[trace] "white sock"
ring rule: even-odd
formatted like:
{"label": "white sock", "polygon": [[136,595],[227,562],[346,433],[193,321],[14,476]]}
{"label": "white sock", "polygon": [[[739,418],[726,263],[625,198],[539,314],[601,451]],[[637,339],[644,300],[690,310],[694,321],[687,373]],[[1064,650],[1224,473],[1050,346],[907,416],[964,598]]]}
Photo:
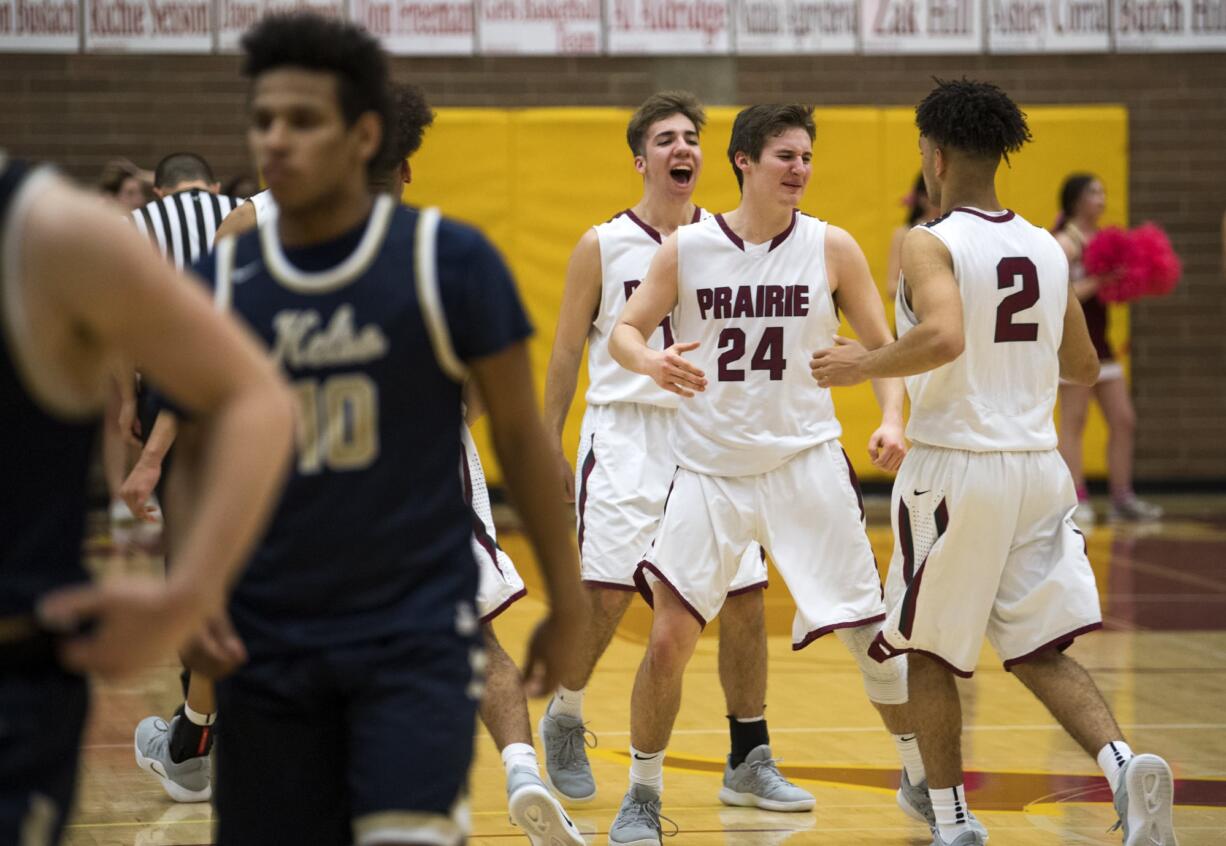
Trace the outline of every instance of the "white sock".
{"label": "white sock", "polygon": [[910,782],[914,786],[920,785],[926,778],[926,773],[915,733],[902,735],[894,734],[892,738]]}
{"label": "white sock", "polygon": [[213,725],[216,719],[216,713],[206,714],[202,714],[193,710],[185,701],[184,706],[184,716],[192,723],[198,726],[206,727]]}
{"label": "white sock", "polygon": [[960,784],[952,788],[928,789],[941,840],[951,844],[959,835],[969,830],[969,810],[966,804],[964,786]]}
{"label": "white sock", "polygon": [[1097,761],[1105,776],[1114,794],[1117,788],[1118,776],[1125,763],[1134,756],[1128,744],[1121,740],[1108,743],[1102,748],[1097,756]]}
{"label": "white sock", "polygon": [[662,794],[663,784],[663,763],[665,756],[664,750],[652,753],[644,753],[631,746],[631,759],[630,780],[631,784],[642,784],[653,788],[657,793]]}
{"label": "white sock", "polygon": [[584,690],[571,690],[559,685],[548,707],[548,713],[553,716],[563,715],[581,720]]}
{"label": "white sock", "polygon": [[524,743],[510,743],[501,752],[502,761],[508,777],[513,769],[526,767],[531,768],[533,772],[539,773],[539,766],[535,750],[532,745]]}

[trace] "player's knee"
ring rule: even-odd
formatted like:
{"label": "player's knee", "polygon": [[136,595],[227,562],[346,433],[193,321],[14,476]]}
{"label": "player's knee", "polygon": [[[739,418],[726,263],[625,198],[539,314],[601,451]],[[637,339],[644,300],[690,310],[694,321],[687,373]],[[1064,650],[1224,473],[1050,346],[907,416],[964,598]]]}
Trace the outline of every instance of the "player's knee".
{"label": "player's knee", "polygon": [[594,613],[599,618],[615,623],[619,622],[634,597],[634,592],[600,587],[589,587],[590,602]]}
{"label": "player's knee", "polygon": [[1136,417],[1134,409],[1129,405],[1118,409],[1113,413],[1109,421],[1110,427],[1116,435],[1130,435],[1134,432],[1136,424]]}
{"label": "player's knee", "polygon": [[857,662],[868,698],[874,703],[882,705],[902,705],[908,703],[908,683],[907,664],[904,656],[895,656],[880,663],[869,655],[869,648],[881,627],[878,623],[854,628],[837,630],[836,634]]}

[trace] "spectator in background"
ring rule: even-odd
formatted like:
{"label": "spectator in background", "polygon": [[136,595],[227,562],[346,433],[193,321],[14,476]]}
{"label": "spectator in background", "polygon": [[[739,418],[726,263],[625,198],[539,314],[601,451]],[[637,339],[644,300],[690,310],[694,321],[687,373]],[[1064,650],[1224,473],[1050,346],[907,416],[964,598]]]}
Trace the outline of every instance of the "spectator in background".
{"label": "spectator in background", "polygon": [[145,188],[152,183],[152,175],[147,171],[141,170],[128,160],[116,159],[109,162],[103,169],[98,181],[100,192],[113,198],[127,211],[132,211],[144,205],[149,198]]}
{"label": "spectator in background", "polygon": [[[887,288],[890,301],[894,300],[897,293],[898,281],[901,271],[901,255],[903,242],[908,231],[917,225],[929,222],[939,216],[939,210],[929,200],[922,174],[918,174],[912,192],[903,199],[902,204],[908,208],[907,223],[896,228],[891,240],[887,269]],[[887,312],[892,313],[888,307]]]}
{"label": "spectator in background", "polygon": [[258,179],[250,174],[243,173],[233,177],[223,186],[222,194],[246,199],[259,192],[260,189]]}
{"label": "spectator in background", "polygon": [[1072,288],[1082,304],[1090,336],[1100,360],[1100,375],[1096,384],[1089,387],[1062,382],[1059,388],[1060,413],[1059,448],[1077,485],[1078,505],[1073,518],[1083,529],[1095,522],[1095,513],[1088,497],[1083,465],[1083,437],[1091,395],[1096,398],[1108,424],[1108,468],[1111,503],[1109,515],[1113,521],[1151,521],[1161,518],[1162,510],[1159,506],[1137,499],[1132,487],[1135,414],[1122,366],[1115,358],[1108,340],[1108,308],[1096,295],[1104,278],[1086,275],[1082,261],[1084,248],[1098,230],[1098,223],[1106,208],[1106,193],[1102,182],[1092,174],[1080,173],[1067,176],[1060,193],[1061,212],[1053,231],[1069,260]]}

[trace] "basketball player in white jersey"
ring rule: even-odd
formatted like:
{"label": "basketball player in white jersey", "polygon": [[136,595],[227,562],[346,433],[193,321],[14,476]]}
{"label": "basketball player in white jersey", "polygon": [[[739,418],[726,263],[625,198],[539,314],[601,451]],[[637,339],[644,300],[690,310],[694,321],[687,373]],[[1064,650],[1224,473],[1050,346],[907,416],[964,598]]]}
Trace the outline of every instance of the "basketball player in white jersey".
{"label": "basketball player in white jersey", "polygon": [[[667,445],[667,433],[678,399],[644,377],[621,368],[609,355],[608,338],[627,299],[643,278],[661,242],[680,225],[710,217],[691,200],[703,161],[698,137],[706,118],[701,105],[687,92],[662,92],[647,99],[628,122],[627,140],[645,188],[638,204],[586,232],[572,254],[546,382],[544,419],[556,437],[556,460],[567,499],[576,503],[582,578],[592,602],[586,631],[540,725],[550,781],[557,792],[575,804],[593,799],[596,789],[583,741],[587,733],[582,715],[583,690],[633,596],[635,572],[648,547],[667,498],[674,468]],[[760,746],[763,761],[771,761],[764,710],[767,660],[762,592],[768,578],[760,547],[746,548],[741,569],[733,583],[720,631],[719,664],[730,726],[731,746],[722,799],[772,810],[801,811],[813,807],[813,796],[785,780],[770,762],[753,768],[744,761]],[[585,341],[588,345],[589,386],[576,475],[563,453],[560,440],[574,393]],[[651,347],[662,350],[674,344],[669,320],[665,317],[651,334]]]}
{"label": "basketball player in white jersey", "polygon": [[1171,815],[1173,780],[1167,763],[1155,755],[1134,755],[1090,675],[1063,651],[1078,635],[1101,627],[1099,602],[1082,535],[1071,519],[1077,503],[1073,481],[1058,452],[1053,412],[1060,377],[1089,386],[1098,376],[1098,362],[1077,297],[1070,295],[1068,261],[1054,237],[1001,206],[993,187],[998,164],[1031,138],[1024,116],[1010,98],[994,85],[963,80],[940,83],[916,109],[925,182],[943,217],[910,231],[904,244],[897,308],[898,341],[871,352],[850,341],[814,355],[811,368],[822,385],[845,385],[871,378],[905,376],[912,409],[907,433],[915,446],[904,462],[893,491],[895,547],[887,582],[890,615],[873,651],[882,660],[909,653],[911,701],[936,819],[934,846],[975,846],[986,838],[967,827],[960,752],[961,715],[953,675],[972,675],[985,633],[1004,662],[1102,768],[1112,787],[1126,846],[1176,844]]}
{"label": "basketball player in white jersey", "polygon": [[[613,846],[658,844],[663,757],[680,702],[682,674],[704,625],[721,611],[746,548],[757,541],[770,553],[798,606],[792,630],[794,650],[833,630],[849,648],[863,673],[867,693],[912,761],[905,762],[911,783],[923,781],[922,765],[902,709],[907,697],[904,661],[877,664],[866,653],[886,614],[855,475],[838,442],[840,430],[829,391],[816,385],[806,366],[813,351],[831,345],[839,324],[836,306],[870,347],[883,346],[892,337],[863,253],[847,232],[796,211],[810,176],[814,124],[810,107],[765,105],[742,110],[735,121],[728,153],[742,190],[742,203],[733,211],[680,229],[661,246],[642,285],[625,308],[610,340],[610,352],[621,365],[681,397],[669,438],[675,469],[671,492],[652,545],[637,573],[639,585],[654,596],[655,616],[646,655],[639,669],[632,698],[630,788],[608,836]],[[901,381],[883,380],[874,385],[884,416],[868,447],[876,466],[893,471],[904,455]],[[679,343],[663,352],[646,344],[655,326],[670,313]],[[910,814],[924,818],[925,810],[910,788],[898,798]]]}

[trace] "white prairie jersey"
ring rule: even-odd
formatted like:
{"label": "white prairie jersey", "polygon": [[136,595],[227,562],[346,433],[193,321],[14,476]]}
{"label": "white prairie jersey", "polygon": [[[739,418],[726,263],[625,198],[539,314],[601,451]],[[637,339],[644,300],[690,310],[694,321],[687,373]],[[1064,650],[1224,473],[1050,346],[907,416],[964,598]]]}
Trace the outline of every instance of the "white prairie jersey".
{"label": "white prairie jersey", "polygon": [[[923,228],[943,242],[951,254],[962,301],[965,341],[963,355],[943,366],[905,379],[912,406],[907,435],[911,440],[934,446],[978,452],[1049,450],[1058,444],[1052,416],[1058,388],[1060,347],[1069,286],[1069,269],[1066,255],[1052,235],[1010,211],[991,212],[959,207]],[[917,320],[905,300],[905,279],[896,302],[896,321],[900,338],[916,326]]]}
{"label": "white prairie jersey", "polygon": [[801,451],[841,435],[829,389],[819,387],[808,368],[812,352],[831,346],[839,325],[827,279],[825,259],[826,222],[795,212],[789,227],[768,243],[744,244],[719,215],[678,229],[678,305],[674,312],[674,329],[679,342],[697,341],[700,347],[685,356],[706,373],[707,390],[680,401],[669,439],[677,465],[708,475],[733,476],[767,473]]}
{"label": "white prairie jersey", "polygon": [[[625,210],[604,224],[595,225],[601,257],[602,289],[599,310],[590,330],[588,359],[589,385],[585,400],[590,406],[620,402],[633,402],[675,409],[679,397],[657,386],[651,378],[623,368],[612,357],[609,350],[609,338],[630,295],[641,282],[663,240],[660,233],[639,218],[630,210]],[[663,350],[674,342],[670,319],[666,319],[647,341],[650,348]],[[696,207],[693,223],[711,215]]]}

